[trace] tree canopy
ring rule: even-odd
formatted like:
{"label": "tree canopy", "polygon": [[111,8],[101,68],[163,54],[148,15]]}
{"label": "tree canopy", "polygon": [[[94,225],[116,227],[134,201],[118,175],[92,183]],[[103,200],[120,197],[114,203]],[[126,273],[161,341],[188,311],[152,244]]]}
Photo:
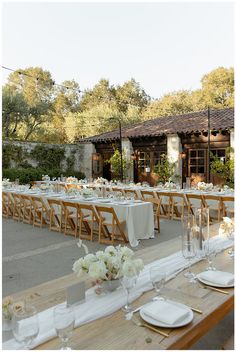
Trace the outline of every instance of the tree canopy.
{"label": "tree canopy", "polygon": [[233,68],[220,67],[204,75],[201,80],[201,88],[193,91],[183,90],[168,93],[157,99],[151,99],[137,81],[133,78],[121,85],[114,86],[108,80],[103,78],[91,88],[81,94],[79,83],[74,80],[66,80],[60,86],[55,84],[50,72],[38,67],[30,67],[23,70],[19,69],[8,76],[8,80],[2,91],[2,97],[3,115],[2,119],[3,139],[9,139],[30,140],[43,142],[62,143],[74,143],[79,138],[102,133],[118,127],[116,120],[110,117],[119,118],[123,126],[154,118],[161,116],[174,115],[202,110],[208,107],[219,109],[234,106],[234,73]]}

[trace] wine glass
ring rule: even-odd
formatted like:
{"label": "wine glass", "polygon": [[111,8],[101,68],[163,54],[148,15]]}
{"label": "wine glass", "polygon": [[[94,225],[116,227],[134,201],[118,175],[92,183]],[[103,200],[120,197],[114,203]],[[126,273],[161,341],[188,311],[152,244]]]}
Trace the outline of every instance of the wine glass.
{"label": "wine glass", "polygon": [[71,350],[71,347],[68,346],[68,342],[70,338],[71,337],[75,322],[75,318],[73,309],[65,304],[63,304],[54,308],[53,314],[54,324],[57,334],[60,337],[61,341],[61,350]]}
{"label": "wine glass", "polygon": [[13,309],[13,334],[17,342],[22,343],[24,344],[24,348],[29,350],[33,341],[37,336],[39,332],[39,323],[38,318],[37,311],[35,307],[31,305],[25,304],[25,305],[17,309]]}
{"label": "wine glass", "polygon": [[126,297],[127,299],[126,304],[122,309],[125,313],[129,313],[133,310],[129,303],[129,298],[130,292],[133,287],[135,287],[137,280],[137,274],[134,274],[134,275],[130,277],[126,276],[123,276],[121,280],[121,283],[126,292]]}
{"label": "wine glass", "polygon": [[188,260],[188,271],[183,275],[190,280],[188,281],[193,283],[196,282],[195,274],[191,272],[191,263],[192,259],[196,256],[196,250],[195,245],[193,239],[193,229],[194,219],[193,215],[187,214],[182,217],[182,254],[185,259]]}
{"label": "wine glass", "polygon": [[208,268],[207,266],[206,270],[216,270],[216,268],[214,264],[213,259],[216,255],[217,253],[217,249],[216,244],[212,243],[209,242],[209,240],[204,244],[204,248],[205,256],[208,262]]}
{"label": "wine glass", "polygon": [[150,274],[150,279],[155,290],[156,290],[157,296],[152,299],[154,300],[164,300],[164,297],[159,295],[161,291],[162,288],[164,287],[166,279],[166,274],[163,268],[162,268],[155,266],[156,267],[151,267],[149,272]]}

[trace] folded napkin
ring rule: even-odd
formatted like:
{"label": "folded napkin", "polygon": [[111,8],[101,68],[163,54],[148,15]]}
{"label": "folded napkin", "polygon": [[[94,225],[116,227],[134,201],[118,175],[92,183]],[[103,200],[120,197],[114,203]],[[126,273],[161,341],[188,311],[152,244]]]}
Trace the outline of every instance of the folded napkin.
{"label": "folded napkin", "polygon": [[171,325],[177,324],[187,317],[189,313],[189,311],[182,307],[178,306],[173,303],[165,301],[156,301],[145,307],[141,310],[145,313],[144,314],[154,319],[166,324]]}
{"label": "folded napkin", "polygon": [[215,270],[217,271],[208,270],[210,271],[206,271],[199,274],[200,279],[202,279],[210,282],[214,284],[226,285],[226,286],[234,284],[234,275],[231,273],[220,271]]}

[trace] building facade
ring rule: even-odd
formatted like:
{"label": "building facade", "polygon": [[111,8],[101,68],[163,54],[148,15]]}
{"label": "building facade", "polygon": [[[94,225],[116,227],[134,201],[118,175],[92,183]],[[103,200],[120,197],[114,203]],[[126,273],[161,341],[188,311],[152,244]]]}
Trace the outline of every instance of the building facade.
{"label": "building facade", "polygon": [[[163,153],[167,155],[170,161],[175,162],[176,168],[175,172],[179,177],[180,182],[186,182],[186,178],[190,177],[193,183],[200,181],[209,181],[209,175],[211,182],[216,182],[210,174],[209,165],[209,155],[213,154],[219,156],[223,162],[225,161],[227,148],[234,147],[234,108],[227,109],[195,112],[181,115],[160,117],[145,122],[122,128],[122,149],[125,155],[132,160],[132,165],[129,171],[128,179],[134,180],[135,182],[146,181],[152,185],[156,184],[157,176],[154,171],[154,167],[158,164]],[[102,177],[109,179],[113,178],[111,165],[107,162],[114,152],[114,149],[120,146],[119,130],[118,129],[79,141],[92,151],[90,163],[91,163],[91,178]]]}

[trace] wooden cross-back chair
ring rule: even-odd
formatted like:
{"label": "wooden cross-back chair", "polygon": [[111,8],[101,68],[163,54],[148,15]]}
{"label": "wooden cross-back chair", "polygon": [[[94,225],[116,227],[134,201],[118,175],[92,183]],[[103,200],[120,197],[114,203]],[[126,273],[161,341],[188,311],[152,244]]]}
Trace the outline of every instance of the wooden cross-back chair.
{"label": "wooden cross-back chair", "polygon": [[64,223],[65,214],[64,209],[62,202],[62,201],[55,199],[48,199],[48,203],[50,208],[50,212],[49,229],[52,230],[60,232],[62,232],[63,227]]}
{"label": "wooden cross-back chair", "polygon": [[122,188],[116,187],[112,187],[112,192],[121,192],[124,196],[124,189]]}
{"label": "wooden cross-back chair", "polygon": [[183,217],[186,209],[187,212],[188,208],[188,203],[186,198],[184,194],[175,192],[169,192],[169,196],[171,199],[171,213],[170,215],[171,219],[181,219],[182,215]]}
{"label": "wooden cross-back chair", "polygon": [[137,191],[138,190],[130,189],[124,189],[123,192],[125,196],[130,196],[134,198],[135,199],[139,199],[139,195]]}
{"label": "wooden cross-back chair", "polygon": [[148,200],[147,201],[151,198],[159,199],[158,198],[158,197],[155,191],[140,190],[141,196],[143,201],[144,201]]}
{"label": "wooden cross-back chair", "polygon": [[172,200],[171,196],[169,196],[169,192],[162,192],[156,191],[157,196],[161,201],[160,214],[160,218],[165,218],[170,219],[171,210]]}
{"label": "wooden cross-back chair", "polygon": [[77,237],[78,232],[79,220],[79,208],[78,203],[69,202],[65,201],[62,201],[62,206],[64,214],[65,222],[64,231],[64,235],[74,235],[74,237]]}
{"label": "wooden cross-back chair", "polygon": [[12,217],[13,211],[13,204],[11,200],[10,194],[8,192],[4,192],[3,190],[2,195],[2,215],[7,218]]}
{"label": "wooden cross-back chair", "polygon": [[23,206],[22,211],[22,219],[24,223],[31,224],[33,223],[33,205],[31,197],[27,195],[21,195],[22,203]]}
{"label": "wooden cross-back chair", "polygon": [[[115,241],[122,241],[126,243],[128,243],[128,241],[124,232],[123,227],[125,222],[124,221],[120,222],[114,209],[114,208],[109,207],[95,206],[97,212],[99,217],[99,243],[110,244],[114,245]],[[103,229],[105,229],[105,235],[102,230]],[[108,229],[111,228],[111,231]],[[117,232],[118,229],[118,234]]]}
{"label": "wooden cross-back chair", "polygon": [[212,212],[213,211],[217,213],[217,218],[216,218],[218,222],[221,220],[222,216],[222,201],[220,196],[212,195],[202,195],[203,198],[205,206],[209,208],[210,221],[212,221],[214,218]]}
{"label": "wooden cross-back chair", "polygon": [[189,193],[185,194],[187,201],[188,205],[188,213],[195,215],[194,214],[196,209],[203,208],[205,207],[205,203],[202,195],[196,194],[187,194]]}
{"label": "wooden cross-back chair", "polygon": [[20,194],[14,193],[12,194],[13,200],[13,219],[18,221],[22,220],[22,216],[23,216],[22,212],[23,206],[23,202]]}
{"label": "wooden cross-back chair", "polygon": [[41,197],[32,195],[31,197],[33,208],[33,226],[37,226],[42,228],[43,226],[47,224],[47,221],[49,210],[48,208]]}
{"label": "wooden cross-back chair", "polygon": [[232,196],[224,196],[220,198],[222,199],[222,209],[223,215],[224,217],[228,216],[230,217],[234,217],[234,197]]}
{"label": "wooden cross-back chair", "polygon": [[[99,223],[99,217],[93,205],[89,204],[81,204],[80,202],[79,207],[80,222],[79,229],[79,237],[82,239],[93,241],[94,234],[98,235]],[[101,226],[101,232],[105,235],[103,236],[107,235],[103,226]]]}

